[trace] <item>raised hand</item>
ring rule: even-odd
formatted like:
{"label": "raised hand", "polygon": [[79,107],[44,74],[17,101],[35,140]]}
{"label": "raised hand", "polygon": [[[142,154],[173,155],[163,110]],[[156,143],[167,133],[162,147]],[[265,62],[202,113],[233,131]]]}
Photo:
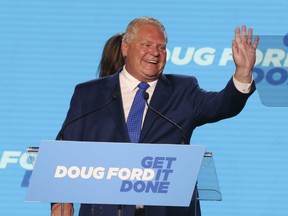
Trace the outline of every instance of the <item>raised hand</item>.
{"label": "raised hand", "polygon": [[246,83],[250,83],[252,80],[252,70],[256,60],[256,51],[259,40],[258,36],[255,37],[254,41],[252,41],[253,33],[252,27],[248,29],[248,36],[246,33],[246,27],[247,26],[243,25],[240,33],[240,28],[238,27],[236,28],[235,33],[235,38],[232,42],[232,47],[233,57],[236,68],[236,70],[234,76],[239,82]]}

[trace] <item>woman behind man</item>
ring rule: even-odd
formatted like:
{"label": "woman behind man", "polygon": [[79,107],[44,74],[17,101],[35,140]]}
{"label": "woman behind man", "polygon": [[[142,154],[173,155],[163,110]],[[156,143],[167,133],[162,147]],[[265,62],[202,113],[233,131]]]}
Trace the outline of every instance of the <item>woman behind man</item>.
{"label": "woman behind man", "polygon": [[121,69],[124,65],[125,64],[125,60],[122,54],[121,47],[121,42],[124,35],[124,33],[119,33],[112,36],[112,37],[108,39],[104,46],[101,59],[98,68],[98,73],[99,77],[103,77],[114,74],[115,73]]}

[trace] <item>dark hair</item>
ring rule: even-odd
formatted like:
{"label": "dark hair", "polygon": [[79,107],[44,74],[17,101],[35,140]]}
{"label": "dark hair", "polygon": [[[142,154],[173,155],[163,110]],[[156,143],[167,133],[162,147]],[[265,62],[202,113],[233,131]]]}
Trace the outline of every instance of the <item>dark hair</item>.
{"label": "dark hair", "polygon": [[105,44],[102,54],[102,55],[98,68],[99,77],[102,77],[110,75],[115,73],[121,69],[124,65],[125,64],[125,60],[122,54],[121,47],[121,42],[124,35],[124,33],[118,33],[109,38]]}

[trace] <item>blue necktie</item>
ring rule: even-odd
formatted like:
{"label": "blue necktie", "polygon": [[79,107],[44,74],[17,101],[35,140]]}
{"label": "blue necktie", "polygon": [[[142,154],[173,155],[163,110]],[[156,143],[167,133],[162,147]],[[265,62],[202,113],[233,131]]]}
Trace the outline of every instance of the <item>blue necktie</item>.
{"label": "blue necktie", "polygon": [[142,124],[143,115],[144,111],[145,105],[144,93],[149,86],[150,85],[144,82],[142,82],[138,84],[139,89],[138,89],[134,98],[133,103],[130,110],[127,121],[127,126],[130,139],[132,143],[137,143],[139,140]]}

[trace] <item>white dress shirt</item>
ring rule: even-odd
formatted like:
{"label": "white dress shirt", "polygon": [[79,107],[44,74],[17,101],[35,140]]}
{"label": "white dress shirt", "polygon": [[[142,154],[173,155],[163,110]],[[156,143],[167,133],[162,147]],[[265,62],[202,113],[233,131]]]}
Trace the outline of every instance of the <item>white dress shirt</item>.
{"label": "white dress shirt", "polygon": [[[137,85],[141,82],[135,78],[127,72],[125,66],[124,66],[122,71],[119,76],[120,82],[120,86],[122,98],[124,112],[125,118],[125,122],[127,122],[129,112],[133,102],[135,96],[138,89]],[[150,101],[156,86],[158,80],[157,80],[150,82],[146,82],[149,84],[149,88],[145,91],[149,94],[148,104]],[[144,119],[147,112],[148,107],[146,105],[144,111],[143,115],[143,119]],[[143,125],[143,120],[142,123]]]}

